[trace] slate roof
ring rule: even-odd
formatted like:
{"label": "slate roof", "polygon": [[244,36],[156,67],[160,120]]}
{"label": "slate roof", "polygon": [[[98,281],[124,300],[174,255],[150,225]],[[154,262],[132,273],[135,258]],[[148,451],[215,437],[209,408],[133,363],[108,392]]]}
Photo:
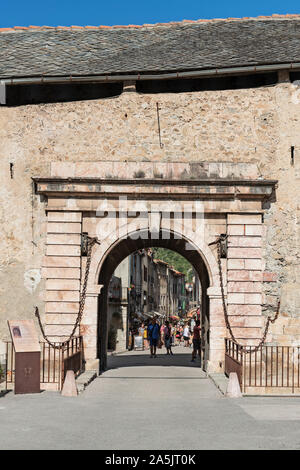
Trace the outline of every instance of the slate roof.
{"label": "slate roof", "polygon": [[276,16],[270,17],[247,18],[241,19],[184,21],[176,23],[137,26],[91,27],[20,27],[0,29],[0,78],[8,78],[50,76],[75,76],[163,72],[198,70],[226,67],[300,62],[300,15]]}

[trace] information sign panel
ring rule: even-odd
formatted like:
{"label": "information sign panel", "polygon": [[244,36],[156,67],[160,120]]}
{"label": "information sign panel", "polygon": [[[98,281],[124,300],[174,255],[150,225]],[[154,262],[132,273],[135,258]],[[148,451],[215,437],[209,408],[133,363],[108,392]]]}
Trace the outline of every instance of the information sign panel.
{"label": "information sign panel", "polygon": [[16,353],[21,352],[40,352],[40,348],[38,336],[35,327],[33,320],[17,320],[15,321],[8,321],[8,323],[13,343]]}
{"label": "information sign panel", "polygon": [[15,385],[14,390],[16,394],[35,393],[40,393],[40,348],[38,336],[35,327],[34,322],[29,320],[17,320],[15,321],[8,321],[9,328],[13,343],[15,352]]}

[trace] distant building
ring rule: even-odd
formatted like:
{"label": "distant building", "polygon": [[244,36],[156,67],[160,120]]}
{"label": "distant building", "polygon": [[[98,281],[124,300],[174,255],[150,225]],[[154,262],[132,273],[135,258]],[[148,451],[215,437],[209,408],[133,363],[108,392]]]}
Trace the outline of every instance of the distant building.
{"label": "distant building", "polygon": [[200,308],[201,310],[201,285],[199,277],[197,273],[193,267],[193,274],[192,279],[190,282],[186,282],[185,285],[186,294],[187,302],[187,310],[189,311],[192,309]]}
{"label": "distant building", "polygon": [[170,316],[169,315],[169,296],[168,267],[168,263],[159,259],[155,259],[154,261],[156,265],[158,282],[156,291],[156,295],[158,308],[159,313],[160,313],[166,317]]}
{"label": "distant building", "polygon": [[185,274],[175,269],[163,260],[154,258],[152,249],[143,249],[135,252],[122,261],[114,273],[110,281],[108,293],[108,349],[123,350],[128,347],[128,329],[134,329],[141,322],[147,320],[157,313],[162,318],[169,318],[173,316],[184,317],[190,308],[199,302],[200,291],[198,287],[199,281],[198,277],[195,273],[191,284],[191,292],[187,291]]}
{"label": "distant building", "polygon": [[169,295],[171,311],[180,317],[184,317],[186,312],[186,302],[185,279],[185,274],[178,271],[173,268],[169,268],[169,277],[171,285],[170,284]]}

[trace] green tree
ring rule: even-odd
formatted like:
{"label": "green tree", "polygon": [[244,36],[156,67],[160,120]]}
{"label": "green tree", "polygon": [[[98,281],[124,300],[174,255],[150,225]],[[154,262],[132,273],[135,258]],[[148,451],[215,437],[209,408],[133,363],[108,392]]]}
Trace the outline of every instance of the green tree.
{"label": "green tree", "polygon": [[184,257],[177,253],[171,250],[163,248],[153,248],[154,258],[159,259],[166,262],[177,270],[185,274],[186,279],[189,283],[192,279],[193,271],[192,266]]}

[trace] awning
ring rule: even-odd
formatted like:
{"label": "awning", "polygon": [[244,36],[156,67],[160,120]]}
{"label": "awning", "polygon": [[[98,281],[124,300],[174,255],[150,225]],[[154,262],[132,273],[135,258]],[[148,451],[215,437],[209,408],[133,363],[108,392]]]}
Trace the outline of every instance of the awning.
{"label": "awning", "polygon": [[155,311],[150,311],[152,312],[147,312],[149,313],[145,314],[152,318],[153,317],[162,317],[162,318],[166,316],[160,313]]}
{"label": "awning", "polygon": [[195,308],[191,309],[187,314],[187,317],[190,318],[191,318],[196,315],[197,311],[197,308]]}
{"label": "awning", "polygon": [[153,317],[153,313],[152,315],[149,311],[149,313],[144,313],[144,317],[145,316],[149,318],[152,318]]}
{"label": "awning", "polygon": [[153,311],[154,315],[162,317],[165,317],[165,315],[155,311],[154,312]]}
{"label": "awning", "polygon": [[180,319],[181,318],[175,315],[173,315],[169,317],[173,320],[175,320],[179,321]]}

